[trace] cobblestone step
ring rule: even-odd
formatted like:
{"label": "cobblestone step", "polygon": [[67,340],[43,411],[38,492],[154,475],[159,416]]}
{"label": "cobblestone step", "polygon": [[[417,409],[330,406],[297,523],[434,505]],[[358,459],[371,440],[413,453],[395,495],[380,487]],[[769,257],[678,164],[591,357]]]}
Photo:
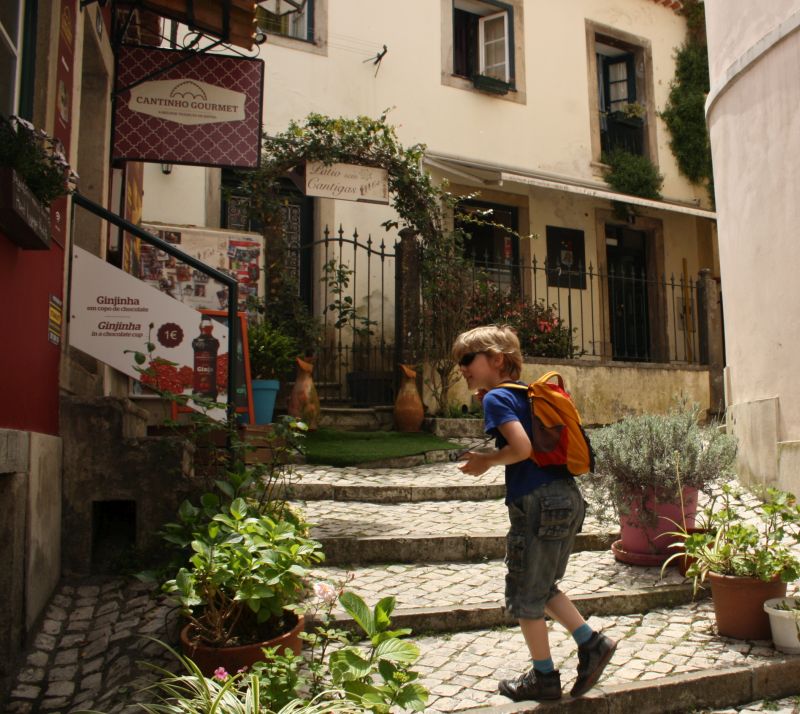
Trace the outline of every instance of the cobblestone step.
{"label": "cobblestone step", "polygon": [[[619,647],[599,684],[585,697],[574,701],[568,697],[556,704],[512,703],[496,692],[499,678],[516,676],[530,667],[527,650],[519,627],[457,632],[451,635],[434,635],[413,638],[423,653],[415,668],[432,694],[426,712],[522,712],[535,711],[562,712],[691,712],[707,707],[729,706],[758,699],[786,696],[800,692],[800,657],[778,654],[768,642],[748,642],[719,637],[715,632],[712,602],[706,601],[653,610],[649,613],[589,618],[589,624],[619,641]],[[562,675],[563,689],[568,693],[574,681],[577,662],[574,641],[560,626],[550,623],[550,639],[553,658]]]}
{"label": "cobblestone step", "polygon": [[[507,512],[502,500],[480,501],[431,501],[409,504],[379,504],[360,502],[325,501],[295,501],[304,511],[309,522],[315,524],[310,533],[323,544],[328,565],[378,563],[456,562],[499,558],[504,556],[507,525]],[[605,550],[617,536],[616,523],[607,523],[604,528],[595,518],[587,516],[583,531],[576,539],[575,550]]]}
{"label": "cobblestone step", "polygon": [[[503,469],[497,466],[479,477],[467,477],[459,470],[457,465],[444,458],[442,463],[399,464],[389,468],[367,467],[351,467],[341,468],[307,465],[296,467],[289,489],[292,498],[306,500],[365,501],[376,503],[390,503],[456,500],[474,501],[479,500],[501,499],[505,496]],[[430,459],[450,452],[431,452]],[[416,456],[406,460],[416,460]]]}
{"label": "cobblestone step", "polygon": [[[512,624],[503,606],[505,566],[501,559],[476,563],[433,563],[402,565],[398,564],[359,567],[353,570],[331,567],[314,569],[311,578],[335,584],[347,580],[347,589],[360,594],[370,605],[389,595],[396,597],[397,608],[393,617],[398,626],[409,627],[416,631],[442,632],[493,627]],[[560,586],[576,603],[584,616],[641,613],[652,609],[692,602],[694,589],[672,567],[661,577],[660,568],[640,568],[617,563],[609,550],[580,552],[573,555]],[[333,611],[340,625],[350,628],[354,625],[343,611]]]}

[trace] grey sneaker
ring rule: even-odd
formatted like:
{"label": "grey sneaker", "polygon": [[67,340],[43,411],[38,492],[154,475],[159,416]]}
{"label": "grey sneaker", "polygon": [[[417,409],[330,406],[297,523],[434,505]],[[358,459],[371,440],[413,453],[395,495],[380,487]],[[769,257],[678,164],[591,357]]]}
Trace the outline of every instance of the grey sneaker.
{"label": "grey sneaker", "polygon": [[600,677],[605,667],[610,660],[618,644],[600,632],[595,632],[588,642],[578,647],[578,655],[579,661],[576,681],[571,691],[571,697],[577,697],[581,696],[593,687]]}
{"label": "grey sneaker", "polygon": [[545,674],[538,672],[532,668],[527,672],[514,680],[500,680],[498,689],[500,693],[514,701],[534,700],[541,701],[558,699],[562,696],[560,674],[558,670]]}

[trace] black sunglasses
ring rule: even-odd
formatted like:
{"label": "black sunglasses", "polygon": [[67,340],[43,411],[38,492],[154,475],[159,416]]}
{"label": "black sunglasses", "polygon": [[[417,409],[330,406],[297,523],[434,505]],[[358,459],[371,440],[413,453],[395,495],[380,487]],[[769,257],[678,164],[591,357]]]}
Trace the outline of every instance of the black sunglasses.
{"label": "black sunglasses", "polygon": [[483,354],[483,352],[472,352],[464,354],[458,361],[459,366],[466,367],[470,365],[474,360],[478,354]]}

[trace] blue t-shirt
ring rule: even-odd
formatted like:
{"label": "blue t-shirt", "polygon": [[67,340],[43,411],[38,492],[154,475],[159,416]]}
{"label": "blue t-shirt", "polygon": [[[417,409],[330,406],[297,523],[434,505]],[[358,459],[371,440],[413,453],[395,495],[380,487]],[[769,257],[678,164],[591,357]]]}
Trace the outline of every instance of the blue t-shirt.
{"label": "blue t-shirt", "polygon": [[[484,427],[487,434],[495,438],[495,445],[499,449],[508,444],[497,427],[509,422],[519,421],[530,438],[532,431],[531,410],[526,391],[506,388],[491,389],[483,398],[482,403],[484,415]],[[541,486],[563,478],[572,478],[568,470],[561,466],[541,468],[527,458],[522,461],[505,466],[506,504],[514,501]]]}

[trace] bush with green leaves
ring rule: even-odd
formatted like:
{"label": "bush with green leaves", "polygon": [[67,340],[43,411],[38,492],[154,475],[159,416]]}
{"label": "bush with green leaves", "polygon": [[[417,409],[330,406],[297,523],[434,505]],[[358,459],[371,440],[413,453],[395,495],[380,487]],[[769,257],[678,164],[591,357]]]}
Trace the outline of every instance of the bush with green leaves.
{"label": "bush with green leaves", "polygon": [[673,546],[678,550],[665,564],[678,557],[688,556],[694,560],[687,570],[687,577],[694,578],[696,588],[705,580],[709,572],[722,575],[754,578],[768,582],[777,579],[788,583],[800,578],[800,560],[793,549],[800,544],[800,508],[794,495],[774,488],[767,489],[762,503],[756,508],[757,522],[749,522],[742,517],[741,509],[736,507],[739,494],[732,485],[724,484],[718,504],[714,499],[701,513],[700,519],[706,527],[705,532],[690,533],[680,527],[674,532],[681,540]]}
{"label": "bush with green leaves", "polygon": [[592,432],[591,440],[595,453],[595,480],[598,500],[605,506],[610,506],[618,511],[624,510],[632,498],[643,498],[652,490],[657,500],[677,502],[681,485],[702,488],[717,479],[724,479],[732,475],[736,451],[735,440],[714,425],[702,426],[699,422],[699,405],[678,401],[668,414],[648,414],[626,417],[616,423]]}
{"label": "bush with green leaves", "polygon": [[[165,583],[164,590],[176,599],[192,628],[192,635],[210,645],[219,646],[264,640],[282,634],[290,628],[287,623],[287,610],[298,611],[304,588],[303,580],[312,565],[321,561],[323,556],[320,544],[302,534],[294,524],[286,520],[279,521],[261,513],[243,498],[237,498],[193,531],[190,545],[192,552],[188,566],[181,567],[174,578]],[[181,518],[192,519],[198,515],[198,510],[185,502],[181,509]]]}

